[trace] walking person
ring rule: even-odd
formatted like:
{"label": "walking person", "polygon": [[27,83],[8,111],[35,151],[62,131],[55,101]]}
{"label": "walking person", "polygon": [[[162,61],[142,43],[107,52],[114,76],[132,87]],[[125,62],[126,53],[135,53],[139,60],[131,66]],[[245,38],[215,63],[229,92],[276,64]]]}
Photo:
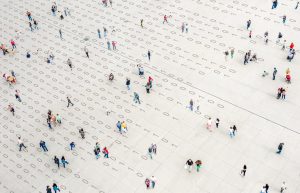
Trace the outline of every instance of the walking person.
{"label": "walking person", "polygon": [[157,145],[156,144],[152,144],[151,147],[154,154],[157,154]]}
{"label": "walking person", "polygon": [[139,96],[135,91],[134,94],[134,100],[132,100],[136,103],[142,104],[141,103],[139,97]]}
{"label": "walking person", "polygon": [[250,28],[251,24],[251,20],[249,19],[247,22],[247,30]]}
{"label": "walking person", "polygon": [[33,23],[29,22],[29,26],[31,31],[33,31],[34,30],[32,26],[32,24]]}
{"label": "walking person", "polygon": [[60,115],[58,113],[56,116],[56,120],[59,125],[62,123],[62,119]]}
{"label": "walking person", "polygon": [[151,160],[152,158],[153,160],[152,154],[153,152],[152,149],[151,145],[148,149],[148,154]]}
{"label": "walking person", "polygon": [[52,189],[48,186],[46,188],[46,193],[52,193]]}
{"label": "walking person", "polygon": [[268,193],[269,187],[269,185],[267,184],[264,186],[263,187],[265,191],[265,193]]}
{"label": "walking person", "polygon": [[62,31],[60,28],[59,31],[60,39],[63,40]]}
{"label": "walking person", "polygon": [[39,146],[40,144],[40,146],[43,150],[45,152],[49,150],[47,149],[45,141],[41,140]]}
{"label": "walking person", "polygon": [[231,57],[232,60],[233,58],[235,49],[234,51],[234,49],[233,47],[230,51]]}
{"label": "walking person", "polygon": [[195,162],[196,166],[196,170],[198,173],[202,165],[202,161],[200,160],[198,160]]}
{"label": "walking person", "polygon": [[232,132],[233,135],[234,137],[237,131],[237,129],[236,125],[233,125],[232,130],[233,130],[233,134]]}
{"label": "walking person", "polygon": [[126,78],[126,85],[128,90],[130,90],[130,79],[128,78]]}
{"label": "walking person", "polygon": [[14,107],[10,104],[8,106],[8,110],[13,114],[11,115],[15,116],[15,111]]}
{"label": "walking person", "polygon": [[282,45],[282,50],[285,50],[286,46],[286,41],[285,39]]}
{"label": "walking person", "polygon": [[21,137],[18,137],[18,139],[19,151],[22,151],[22,148],[28,149],[27,148],[24,144],[24,143],[21,139]]}
{"label": "walking person", "polygon": [[192,111],[193,111],[193,107],[194,103],[192,99],[191,99],[189,103],[189,107],[188,108]]}
{"label": "walking person", "polygon": [[15,41],[11,39],[10,41],[11,47],[12,45],[12,49],[16,49],[17,48],[16,45]]}
{"label": "walking person", "polygon": [[273,75],[273,80],[275,80],[277,72],[276,66],[275,68],[274,66]]}
{"label": "walking person", "polygon": [[109,158],[109,153],[107,147],[104,147],[103,151],[102,151],[104,154],[104,158]]}
{"label": "walking person", "polygon": [[76,143],[72,142],[70,144],[70,150],[73,150],[75,148],[75,144]]}
{"label": "walking person", "polygon": [[193,164],[193,161],[190,159],[188,159],[186,163],[185,168],[190,172],[191,172]]}
{"label": "walking person", "polygon": [[218,117],[215,122],[216,126],[217,129],[219,127],[220,119]]}
{"label": "walking person", "polygon": [[225,61],[229,60],[228,59],[229,53],[227,50],[224,52],[225,57]]}
{"label": "walking person", "polygon": [[69,97],[67,95],[67,100],[68,104],[67,105],[67,109],[70,105],[74,106],[74,105],[71,101]]}
{"label": "walking person", "polygon": [[116,41],[112,41],[113,50],[116,50],[116,46],[117,42]]}
{"label": "walking person", "polygon": [[286,23],[286,19],[287,19],[286,15],[283,15],[282,20],[284,25]]}
{"label": "walking person", "polygon": [[37,31],[38,29],[38,24],[36,20],[34,18],[33,21],[34,27]]}
{"label": "walking person", "polygon": [[278,43],[276,44],[280,43],[280,41],[283,36],[281,32],[279,32],[276,43]]}
{"label": "walking person", "polygon": [[48,117],[47,120],[47,124],[49,129],[52,129],[51,120],[52,119]]}
{"label": "walking person", "polygon": [[140,25],[143,29],[143,19],[141,19],[140,21]]}
{"label": "walking person", "polygon": [[284,100],[286,97],[286,89],[283,88],[281,92],[281,98]]}
{"label": "walking person", "polygon": [[299,4],[299,0],[296,4],[295,10],[296,9],[298,9]]}
{"label": "walking person", "polygon": [[103,28],[104,32],[104,37],[108,36],[107,35],[107,30],[104,26]]}
{"label": "walking person", "polygon": [[278,1],[277,0],[273,0],[272,5],[272,9],[275,9],[277,7],[278,3]]}
{"label": "walking person", "polygon": [[151,54],[151,53],[149,49],[147,55],[148,55],[148,59],[150,62]]}
{"label": "walking person", "polygon": [[230,127],[229,130],[229,134],[230,138],[233,138],[234,134],[233,136],[233,127]]}
{"label": "walking person", "polygon": [[147,82],[145,86],[146,90],[146,94],[147,92],[149,95],[151,87],[151,86],[150,82]]}
{"label": "walking person", "polygon": [[87,57],[88,59],[89,57],[89,52],[87,48],[85,47],[84,46],[84,51]]}
{"label": "walking person", "polygon": [[64,156],[62,156],[61,161],[63,165],[64,169],[65,167],[65,165],[70,163],[66,161]]}
{"label": "walking person", "polygon": [[55,193],[57,193],[58,190],[60,193],[60,190],[56,183],[53,183],[53,187],[52,185],[54,192]]}
{"label": "walking person", "polygon": [[72,63],[70,59],[71,58],[68,58],[67,63],[71,70],[72,70],[73,66],[72,67]]}
{"label": "walking person", "polygon": [[85,139],[85,133],[82,127],[79,131],[79,133],[82,139]]}
{"label": "walking person", "polygon": [[209,118],[206,125],[206,127],[211,133],[212,129],[211,131],[212,122],[211,118]]}
{"label": "walking person", "polygon": [[280,154],[281,154],[281,153],[283,149],[284,143],[280,143],[278,146],[278,151],[275,153]]}
{"label": "walking person", "polygon": [[31,12],[27,11],[26,14],[29,20],[29,21],[33,21],[32,20]]}
{"label": "walking person", "polygon": [[21,101],[20,94],[19,90],[15,90],[15,97],[20,103]]}
{"label": "walking person", "polygon": [[154,189],[156,184],[156,179],[153,175],[150,180],[151,182],[151,188]]}
{"label": "walking person", "polygon": [[249,38],[252,38],[252,30],[250,30],[249,33]]}
{"label": "walking person", "polygon": [[164,15],[164,18],[163,25],[165,22],[168,23],[167,19],[167,15]]}
{"label": "walking person", "polygon": [[247,167],[248,166],[244,165],[241,171],[240,175],[243,177],[245,176],[247,169]]}
{"label": "walking person", "polygon": [[280,193],[284,193],[287,188],[286,184],[283,180],[283,182],[280,189]]}
{"label": "walking person", "polygon": [[186,24],[182,23],[181,28],[182,30],[182,34],[185,30],[185,25]]}
{"label": "walking person", "polygon": [[108,50],[111,50],[111,45],[110,41],[107,41],[107,46]]}
{"label": "walking person", "polygon": [[55,165],[56,163],[59,169],[60,167],[60,163],[58,158],[56,157],[58,156],[54,156],[54,160],[53,158]]}
{"label": "walking person", "polygon": [[101,39],[101,33],[100,29],[97,29],[97,31],[99,39]]}

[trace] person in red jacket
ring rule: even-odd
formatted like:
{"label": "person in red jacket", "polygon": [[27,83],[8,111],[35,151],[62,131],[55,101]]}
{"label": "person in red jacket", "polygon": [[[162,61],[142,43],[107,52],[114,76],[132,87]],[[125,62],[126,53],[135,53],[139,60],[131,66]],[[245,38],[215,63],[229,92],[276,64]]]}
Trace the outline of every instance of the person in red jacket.
{"label": "person in red jacket", "polygon": [[294,49],[294,44],[293,41],[290,45],[290,50]]}
{"label": "person in red jacket", "polygon": [[104,155],[104,159],[106,156],[106,158],[110,158],[108,156],[109,153],[106,147],[104,147],[103,151]]}

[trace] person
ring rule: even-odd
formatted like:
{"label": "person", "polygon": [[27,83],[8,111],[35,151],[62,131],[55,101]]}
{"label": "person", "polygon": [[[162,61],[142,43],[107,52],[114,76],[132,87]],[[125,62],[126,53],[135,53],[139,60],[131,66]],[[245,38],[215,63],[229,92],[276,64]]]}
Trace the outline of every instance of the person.
{"label": "person", "polygon": [[20,102],[21,102],[20,93],[19,95],[19,90],[15,90],[15,98]]}
{"label": "person", "polygon": [[230,51],[231,57],[231,59],[233,59],[234,53],[234,49],[233,47]]}
{"label": "person", "polygon": [[164,15],[164,18],[163,25],[165,22],[168,23],[167,19],[167,15]]}
{"label": "person", "polygon": [[279,89],[278,87],[277,98],[278,99],[282,98],[281,97],[283,88],[281,86]]}
{"label": "person", "polygon": [[109,153],[107,147],[104,147],[103,151],[102,151],[104,154],[104,158],[109,158]]}
{"label": "person", "polygon": [[65,167],[65,165],[70,163],[66,161],[64,156],[62,156],[61,161],[63,165],[64,169]]}
{"label": "person", "polygon": [[150,88],[152,88],[153,79],[150,75],[148,78],[148,83],[150,84]]}
{"label": "person", "polygon": [[146,177],[145,182],[146,188],[149,189],[150,187],[150,180],[147,178]]}
{"label": "person", "polygon": [[71,70],[72,70],[72,63],[70,59],[71,58],[68,58],[67,63]]}
{"label": "person", "polygon": [[158,153],[157,152],[157,145],[156,144],[152,144],[151,147],[154,154]]}
{"label": "person", "polygon": [[244,165],[241,171],[240,175],[244,177],[246,173],[247,167],[248,166]]}
{"label": "person", "polygon": [[278,3],[278,2],[279,1],[275,0],[272,2],[272,9],[275,9],[277,7]]}
{"label": "person", "polygon": [[275,68],[274,66],[273,75],[273,80],[275,80],[277,72],[276,66]]}
{"label": "person", "polygon": [[45,141],[41,140],[40,142],[40,146],[43,150],[45,152],[49,150],[47,149]]}
{"label": "person", "polygon": [[116,46],[117,42],[116,41],[112,41],[113,50],[116,50]]}
{"label": "person", "polygon": [[291,51],[293,48],[294,50],[294,43],[292,41],[289,47]]}
{"label": "person", "polygon": [[186,168],[190,173],[193,165],[193,161],[190,159],[188,159],[186,163]]}
{"label": "person", "polygon": [[264,188],[266,193],[268,193],[269,185],[267,184],[264,186],[262,187]]}
{"label": "person", "polygon": [[181,28],[182,30],[182,34],[184,32],[185,28],[185,24],[183,23],[182,22]]}
{"label": "person", "polygon": [[127,123],[126,125],[125,121],[122,121],[121,126],[121,131],[125,133],[128,131],[127,127]]}
{"label": "person", "polygon": [[229,60],[228,59],[229,53],[227,50],[224,52],[225,57],[225,61]]}
{"label": "person", "polygon": [[94,147],[94,152],[97,160],[98,158],[99,160],[101,149],[100,151],[100,146],[99,146],[97,141],[95,148]]}
{"label": "person", "polygon": [[74,105],[71,101],[69,97],[67,97],[67,101],[68,103],[67,107],[69,107],[70,103],[73,107]]}
{"label": "person", "polygon": [[46,193],[52,193],[52,189],[48,186],[46,188]]}
{"label": "person", "polygon": [[198,160],[194,163],[196,164],[196,169],[198,173],[200,168],[201,168],[202,164],[201,160]]}
{"label": "person", "polygon": [[296,4],[295,10],[296,9],[298,9],[299,4],[299,0]]}
{"label": "person", "polygon": [[251,20],[249,19],[247,22],[247,30],[248,30],[251,24]]}
{"label": "person", "polygon": [[255,53],[254,53],[251,59],[249,60],[255,62],[257,61],[257,57]]}
{"label": "person", "polygon": [[149,147],[148,150],[148,154],[150,158],[151,160],[152,158],[152,154],[153,150],[152,152],[152,147]]}
{"label": "person", "polygon": [[24,143],[21,139],[21,137],[18,137],[18,139],[19,151],[23,150],[22,149],[22,147],[26,149],[28,148],[24,145]]}
{"label": "person", "polygon": [[193,111],[193,107],[194,103],[192,99],[191,99],[189,103],[189,107],[191,111]]}
{"label": "person", "polygon": [[100,29],[97,29],[99,39],[101,39],[101,33]]}
{"label": "person", "polygon": [[143,19],[141,19],[140,21],[140,25],[143,29]]}
{"label": "person", "polygon": [[84,46],[84,51],[87,57],[88,59],[89,57],[89,52],[87,48],[85,47]]}
{"label": "person", "polygon": [[213,131],[211,129],[212,121],[210,117],[207,122],[206,127],[209,131]]}
{"label": "person", "polygon": [[221,119],[217,118],[215,124],[216,124],[216,128],[220,127],[219,126],[220,120]]}
{"label": "person", "polygon": [[85,139],[85,133],[82,127],[79,131],[80,134],[82,139]]}
{"label": "person", "polygon": [[140,66],[138,67],[139,73],[139,75],[142,76],[144,75],[144,70],[142,66]]}
{"label": "person", "polygon": [[139,96],[135,91],[134,94],[134,102],[137,103],[141,104],[139,97]]}
{"label": "person", "polygon": [[150,62],[151,54],[151,53],[149,49],[147,55],[148,55],[148,59]]}
{"label": "person", "polygon": [[73,150],[75,148],[75,144],[76,143],[72,142],[70,144],[70,150]]}
{"label": "person", "polygon": [[52,186],[55,193],[57,193],[58,190],[60,193],[60,190],[56,183],[53,183],[53,186]]}
{"label": "person", "polygon": [[31,56],[30,52],[27,52],[26,54],[26,58],[30,58]]}
{"label": "person", "polygon": [[130,79],[128,78],[126,78],[126,85],[128,90],[130,90]]}
{"label": "person", "polygon": [[120,133],[122,133],[121,126],[121,122],[119,120],[116,125]]}
{"label": "person", "polygon": [[59,33],[61,40],[63,39],[62,35],[62,31],[63,30],[59,29]]}
{"label": "person", "polygon": [[291,78],[290,74],[286,74],[286,82],[290,84],[291,82]]}
{"label": "person", "polygon": [[115,76],[111,73],[110,72],[109,79],[111,81],[113,81],[114,77]]}
{"label": "person", "polygon": [[60,167],[60,163],[58,158],[55,156],[54,157],[54,163],[57,164],[58,168]]}
{"label": "person", "polygon": [[151,186],[153,190],[155,188],[156,180],[156,179],[153,175],[150,180],[151,180]]}
{"label": "person", "polygon": [[230,127],[229,130],[229,134],[230,138],[233,138],[234,135],[233,134],[234,130],[233,132],[233,127]]}
{"label": "person", "polygon": [[286,22],[286,17],[287,19],[286,15],[283,15],[282,20],[283,18],[283,24],[287,23]]}
{"label": "person", "polygon": [[286,46],[286,41],[285,39],[282,45],[282,50],[285,50]]}
{"label": "person", "polygon": [[281,92],[281,98],[284,99],[285,99],[286,95],[286,89],[283,88]]}
{"label": "person", "polygon": [[281,42],[280,41],[283,36],[281,32],[279,32],[278,37],[276,42],[277,44]]}
{"label": "person", "polygon": [[13,117],[15,115],[15,111],[14,107],[10,104],[8,106],[8,110],[12,113]]}
{"label": "person", "polygon": [[278,151],[275,153],[280,154],[281,153],[283,149],[284,143],[280,143],[278,146]]}
{"label": "person", "polygon": [[287,189],[286,184],[284,181],[283,182],[280,189],[280,193],[282,193]]}
{"label": "person", "polygon": [[63,122],[61,121],[62,119],[60,115],[58,114],[57,113],[56,120],[58,124],[61,124]]}
{"label": "person", "polygon": [[151,89],[150,82],[147,82],[146,86],[145,84],[146,91],[149,95],[150,92],[150,87]]}
{"label": "person", "polygon": [[264,71],[262,75],[262,77],[264,77],[268,75],[268,72]]}
{"label": "person", "polygon": [[232,133],[233,135],[234,137],[237,131],[237,129],[236,125],[233,125],[232,130],[233,128],[233,133]]}

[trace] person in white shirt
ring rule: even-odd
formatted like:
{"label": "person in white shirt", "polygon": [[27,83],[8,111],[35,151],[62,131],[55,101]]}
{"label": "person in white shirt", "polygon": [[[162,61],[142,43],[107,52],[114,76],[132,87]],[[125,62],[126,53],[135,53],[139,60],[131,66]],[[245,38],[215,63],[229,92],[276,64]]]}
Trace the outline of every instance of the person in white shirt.
{"label": "person in white shirt", "polygon": [[18,139],[19,151],[23,150],[22,149],[23,146],[26,150],[27,147],[26,147],[21,139],[21,137],[18,137]]}

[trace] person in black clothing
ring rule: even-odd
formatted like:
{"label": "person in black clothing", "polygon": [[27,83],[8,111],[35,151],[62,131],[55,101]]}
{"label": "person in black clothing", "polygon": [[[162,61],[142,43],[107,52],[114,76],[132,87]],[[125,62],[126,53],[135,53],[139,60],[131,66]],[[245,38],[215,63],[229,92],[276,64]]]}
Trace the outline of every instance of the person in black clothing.
{"label": "person in black clothing", "polygon": [[246,173],[247,167],[248,166],[244,165],[242,170],[241,171],[240,175],[244,177]]}
{"label": "person in black clothing", "polygon": [[55,156],[54,157],[54,163],[58,165],[58,169],[60,167],[60,163],[58,158]]}
{"label": "person in black clothing", "polygon": [[186,163],[188,171],[191,172],[192,166],[193,166],[193,162],[190,158],[189,161],[188,159]]}
{"label": "person in black clothing", "polygon": [[46,188],[46,193],[52,193],[52,191],[50,187],[48,185]]}
{"label": "person in black clothing", "polygon": [[151,53],[148,49],[148,55],[147,53],[148,57],[148,58],[150,62],[151,54]]}
{"label": "person in black clothing", "polygon": [[67,97],[68,104],[67,107],[69,107],[70,103],[73,107],[74,105],[71,101],[69,97]]}
{"label": "person in black clothing", "polygon": [[264,188],[266,193],[268,193],[269,185],[267,184],[262,188]]}
{"label": "person in black clothing", "polygon": [[280,154],[283,148],[284,143],[280,143],[278,147],[278,151],[275,153]]}

